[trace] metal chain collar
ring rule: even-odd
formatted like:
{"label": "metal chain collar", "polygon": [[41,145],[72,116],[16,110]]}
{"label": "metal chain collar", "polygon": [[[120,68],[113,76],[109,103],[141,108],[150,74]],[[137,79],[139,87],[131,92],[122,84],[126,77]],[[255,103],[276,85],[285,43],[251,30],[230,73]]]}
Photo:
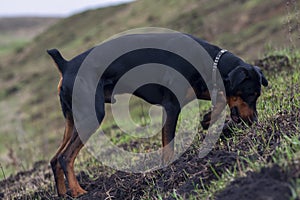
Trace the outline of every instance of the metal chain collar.
{"label": "metal chain collar", "polygon": [[217,72],[216,74],[218,67],[217,69],[218,65],[218,64],[220,60],[220,59],[225,52],[226,54],[227,50],[225,49],[221,49],[223,50],[220,50],[215,59],[213,64],[212,77],[213,88],[211,96],[212,104],[213,108],[216,105],[217,101],[217,95],[218,91],[217,80],[216,81]]}

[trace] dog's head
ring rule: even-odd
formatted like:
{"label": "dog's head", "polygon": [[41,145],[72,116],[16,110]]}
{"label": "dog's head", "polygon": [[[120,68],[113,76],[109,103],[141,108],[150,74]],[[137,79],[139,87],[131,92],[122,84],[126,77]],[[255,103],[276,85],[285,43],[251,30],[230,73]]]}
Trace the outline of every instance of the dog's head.
{"label": "dog's head", "polygon": [[257,120],[257,113],[256,106],[257,100],[261,93],[261,85],[266,86],[269,84],[259,67],[250,65],[246,63],[245,65],[239,66],[232,71],[228,74],[226,91],[227,93],[227,102],[230,108],[232,120],[238,123],[242,120],[250,125]]}

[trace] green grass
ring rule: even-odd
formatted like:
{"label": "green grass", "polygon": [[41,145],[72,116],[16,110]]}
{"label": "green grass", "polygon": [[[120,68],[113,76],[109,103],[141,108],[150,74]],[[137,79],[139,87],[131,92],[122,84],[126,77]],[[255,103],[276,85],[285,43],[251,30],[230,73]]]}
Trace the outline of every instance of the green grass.
{"label": "green grass", "polygon": [[10,53],[22,51],[23,47],[30,41],[25,39],[19,38],[12,38],[8,36],[1,36],[0,34],[0,41],[5,41],[5,43],[0,43],[0,56],[4,56],[9,54]]}

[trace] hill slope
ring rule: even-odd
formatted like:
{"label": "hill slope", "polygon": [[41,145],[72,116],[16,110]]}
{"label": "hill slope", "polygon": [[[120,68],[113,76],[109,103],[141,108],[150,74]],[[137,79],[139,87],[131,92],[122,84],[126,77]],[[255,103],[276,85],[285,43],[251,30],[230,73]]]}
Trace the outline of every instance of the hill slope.
{"label": "hill slope", "polygon": [[53,18],[31,17],[15,17],[17,18],[12,17],[10,18],[0,18],[0,54],[6,54],[18,47],[20,47],[27,43],[36,36],[41,33],[50,26],[57,22],[60,18]]}
{"label": "hill slope", "polygon": [[272,7],[268,1],[240,1],[232,0],[222,1],[198,0],[184,1],[176,0],[156,1],[155,3],[151,0],[140,0],[130,4],[92,10],[61,20],[39,35],[30,43],[19,47],[9,54],[0,55],[0,135],[1,139],[0,150],[1,163],[5,163],[4,169],[6,174],[31,166],[33,162],[42,159],[49,160],[61,140],[63,131],[63,118],[58,104],[56,87],[59,79],[57,71],[52,62],[46,54],[46,49],[59,48],[68,59],[115,34],[133,28],[154,26],[168,28],[196,35],[225,48],[250,61],[259,57],[269,48],[282,47],[299,48],[299,18],[297,14],[297,5],[279,0],[272,1]]}

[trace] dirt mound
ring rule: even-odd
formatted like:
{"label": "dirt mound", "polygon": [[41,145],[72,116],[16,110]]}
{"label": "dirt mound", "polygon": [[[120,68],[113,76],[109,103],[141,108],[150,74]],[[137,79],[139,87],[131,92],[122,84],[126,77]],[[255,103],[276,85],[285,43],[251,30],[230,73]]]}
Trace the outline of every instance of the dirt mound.
{"label": "dirt mound", "polygon": [[13,176],[11,176],[6,179],[2,181],[0,181],[0,199],[26,199],[27,194],[33,191],[37,191],[43,188],[48,188],[52,181],[52,172],[46,161],[40,161],[36,163],[35,163],[32,169],[27,171],[24,171],[20,172]]}
{"label": "dirt mound", "polygon": [[276,165],[270,168],[264,168],[258,173],[252,172],[247,174],[247,176],[238,179],[234,181],[224,190],[218,194],[216,200],[253,200],[251,199],[260,200],[282,200],[289,199],[292,195],[290,184],[288,181],[287,173],[286,175],[280,168]]}
{"label": "dirt mound", "polygon": [[[202,160],[192,153],[196,149],[191,149],[181,157],[182,158],[166,168],[143,174],[135,174],[118,171],[111,173],[113,170],[107,167],[103,167],[91,169],[101,173],[94,177],[92,177],[84,171],[80,172],[77,177],[82,187],[88,191],[89,193],[77,199],[85,200],[102,199],[120,199],[124,200],[129,199],[140,199],[148,195],[150,197],[154,197],[158,195],[158,193],[172,193],[174,189],[179,194],[185,198],[187,198],[191,195],[197,195],[191,191],[198,185],[202,183],[206,184],[215,179],[236,162],[237,154],[223,151],[216,151],[212,152]],[[52,183],[50,188],[37,187],[31,194],[21,194],[11,199],[33,199],[37,198],[46,199],[61,199],[57,197],[56,198]],[[6,181],[16,184],[18,178]],[[163,198],[166,199],[173,199],[172,194]],[[27,174],[39,169],[36,168],[29,172],[24,172]],[[38,184],[39,180],[35,180],[35,184]],[[11,185],[6,188],[11,189]],[[72,199],[71,197],[66,199]]]}
{"label": "dirt mound", "polygon": [[[174,189],[181,195],[186,198],[191,195],[196,195],[191,192],[195,187],[195,185],[200,185],[200,176],[203,183],[208,183],[216,178],[216,173],[220,175],[227,168],[231,166],[236,162],[237,156],[236,154],[223,151],[219,151],[211,152],[206,158],[201,159],[194,155],[189,151],[173,164],[166,168],[144,174],[134,174],[118,171],[109,177],[105,176],[101,176],[93,181],[82,171],[78,177],[82,184],[90,193],[80,198],[85,200],[92,199],[103,199],[112,197],[115,199],[139,199],[148,194],[153,197],[158,191],[162,193],[172,193]],[[172,199],[172,196],[169,196],[168,199]]]}

